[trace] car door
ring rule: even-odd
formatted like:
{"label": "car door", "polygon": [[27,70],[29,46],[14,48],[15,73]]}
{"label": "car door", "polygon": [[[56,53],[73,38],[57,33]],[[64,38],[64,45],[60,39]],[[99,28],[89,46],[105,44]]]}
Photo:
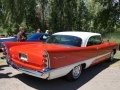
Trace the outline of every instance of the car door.
{"label": "car door", "polygon": [[95,49],[94,53],[97,53],[95,54],[96,56],[94,57],[95,61],[94,59],[93,64],[99,63],[100,62],[106,58],[107,54],[109,51],[107,47],[107,45],[106,47],[103,43],[100,35],[96,36],[91,36],[88,40],[88,42],[86,46],[89,47],[94,47],[94,51]]}
{"label": "car door", "polygon": [[108,43],[102,43],[97,46],[98,48],[98,53],[99,59],[97,60],[98,62],[108,59],[110,57],[111,51],[110,44]]}

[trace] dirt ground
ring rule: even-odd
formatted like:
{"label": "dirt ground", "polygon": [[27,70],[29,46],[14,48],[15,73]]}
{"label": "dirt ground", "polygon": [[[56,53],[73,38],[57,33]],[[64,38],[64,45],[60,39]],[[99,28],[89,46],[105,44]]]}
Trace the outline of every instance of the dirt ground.
{"label": "dirt ground", "polygon": [[[11,67],[10,67],[6,64],[5,60],[0,59],[0,90],[37,90],[35,89],[40,90],[120,90],[120,60],[119,58],[115,58],[115,61],[111,63],[106,61],[99,64],[91,67],[83,71],[82,75],[81,76],[77,81],[73,82],[69,82],[64,79],[65,78],[60,78],[48,81],[49,80],[45,80],[41,79],[31,76],[24,74],[16,70]],[[1,56],[2,56],[1,52],[0,55]]]}

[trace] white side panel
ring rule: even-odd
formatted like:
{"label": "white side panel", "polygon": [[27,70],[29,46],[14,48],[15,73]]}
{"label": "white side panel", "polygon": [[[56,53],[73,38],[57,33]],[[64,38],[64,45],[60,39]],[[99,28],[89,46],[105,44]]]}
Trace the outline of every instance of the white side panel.
{"label": "white side panel", "polygon": [[53,79],[67,75],[74,67],[84,63],[86,64],[86,68],[88,68],[95,60],[105,56],[110,55],[110,53],[105,53],[107,54],[100,55],[90,59],[79,62],[74,64],[63,67],[56,69],[51,72],[50,73],[48,80]]}

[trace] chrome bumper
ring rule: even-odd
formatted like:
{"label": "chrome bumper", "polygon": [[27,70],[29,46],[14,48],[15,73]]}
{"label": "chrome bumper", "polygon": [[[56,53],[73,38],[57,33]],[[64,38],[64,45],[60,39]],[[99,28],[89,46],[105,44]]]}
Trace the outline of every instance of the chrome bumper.
{"label": "chrome bumper", "polygon": [[21,67],[18,66],[13,63],[12,61],[8,60],[7,61],[8,65],[12,66],[13,68],[18,70],[26,74],[40,78],[44,79],[48,79],[50,74],[49,73],[53,70],[47,69],[44,71],[46,72],[40,72],[28,69]]}

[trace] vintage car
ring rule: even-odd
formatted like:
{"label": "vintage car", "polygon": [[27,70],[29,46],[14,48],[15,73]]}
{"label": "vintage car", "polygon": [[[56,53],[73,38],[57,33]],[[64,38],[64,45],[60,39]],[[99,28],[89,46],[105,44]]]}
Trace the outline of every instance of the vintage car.
{"label": "vintage car", "polygon": [[6,54],[7,63],[13,67],[14,68],[24,73],[41,78],[49,80],[64,76],[69,80],[75,80],[79,78],[81,74],[82,69],[85,69],[104,60],[114,61],[114,56],[118,48],[118,44],[114,42],[103,42],[102,39],[101,35],[99,33],[83,32],[69,31],[67,32],[59,32],[54,34],[47,39],[46,42],[42,43],[43,42],[35,43],[28,43],[24,44],[24,43],[15,42],[11,43],[7,42],[4,44],[4,54]]}

